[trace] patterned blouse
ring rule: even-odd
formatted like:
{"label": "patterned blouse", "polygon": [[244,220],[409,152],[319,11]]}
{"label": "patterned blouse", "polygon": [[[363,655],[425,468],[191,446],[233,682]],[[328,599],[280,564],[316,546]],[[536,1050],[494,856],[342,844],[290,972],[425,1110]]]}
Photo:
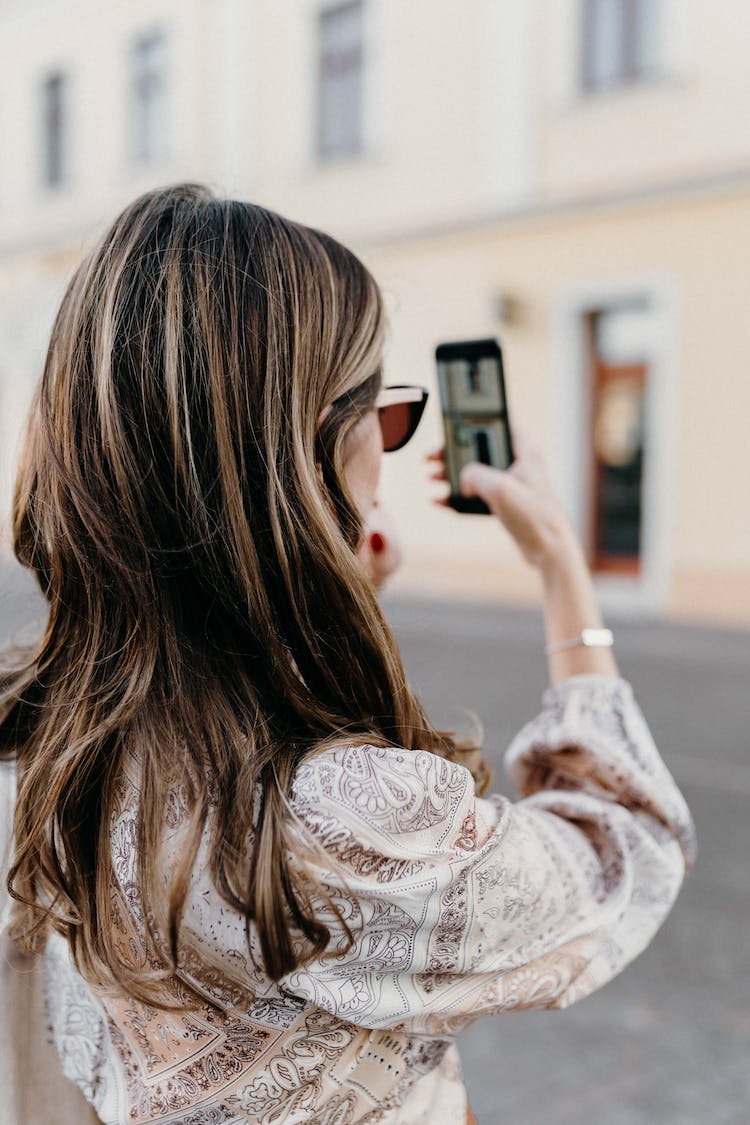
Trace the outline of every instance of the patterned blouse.
{"label": "patterned blouse", "polygon": [[[603,986],[644,950],[665,920],[697,852],[692,814],[656,748],[628,680],[585,673],[546,688],[540,713],[522,728],[505,752],[504,763],[521,796],[515,802],[500,793],[478,799],[469,770],[427,752],[366,746],[329,749],[303,762],[296,774],[292,800],[301,848],[326,891],[316,908],[332,930],[328,953],[275,984],[262,975],[257,938],[251,929],[249,950],[242,917],[218,895],[207,871],[207,836],[203,842],[188,891],[178,975],[165,984],[165,999],[201,998],[192,1011],[167,1012],[131,999],[98,994],[74,971],[64,938],[50,937],[45,956],[48,1019],[64,1070],[108,1125],[154,1122],[176,1125],[353,1125],[357,1123],[453,1125],[464,1120],[467,1098],[453,1036],[476,1018],[532,1008],[564,1008]],[[116,874],[116,914],[120,947],[148,969],[135,864],[136,764],[131,762],[110,827]],[[165,871],[177,854],[186,822],[184,802],[178,792],[166,813]],[[349,949],[335,906],[355,936]]]}

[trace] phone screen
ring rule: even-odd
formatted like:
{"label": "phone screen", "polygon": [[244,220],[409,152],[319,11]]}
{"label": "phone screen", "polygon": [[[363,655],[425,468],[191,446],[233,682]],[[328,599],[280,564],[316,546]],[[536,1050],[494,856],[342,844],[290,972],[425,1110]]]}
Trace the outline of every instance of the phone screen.
{"label": "phone screen", "polygon": [[450,505],[460,512],[489,513],[489,508],[478,498],[462,497],[458,490],[459,473],[465,464],[476,461],[501,469],[507,469],[514,459],[506,399],[501,347],[497,339],[487,339],[443,343],[436,348],[437,371],[445,435],[446,474],[450,485]]}

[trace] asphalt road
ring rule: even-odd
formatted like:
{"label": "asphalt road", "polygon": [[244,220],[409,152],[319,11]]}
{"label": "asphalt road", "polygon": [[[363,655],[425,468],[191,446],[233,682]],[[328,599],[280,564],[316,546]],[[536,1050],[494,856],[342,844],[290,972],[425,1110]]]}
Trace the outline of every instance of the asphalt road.
{"label": "asphalt road", "polygon": [[[746,1125],[750,1122],[750,797],[750,632],[613,620],[619,669],[631,683],[661,752],[691,806],[698,830],[698,857],[673,910],[649,948],[605,988],[564,1011],[523,1012],[479,1021],[459,1039],[468,1087],[479,1125]],[[502,752],[521,725],[538,711],[547,676],[541,613],[491,607],[386,599],[384,605],[400,644],[409,676],[435,722],[453,729],[468,721],[462,707],[475,710],[484,724],[487,753],[496,770],[495,787],[516,797],[501,763]],[[0,570],[0,638],[8,635],[35,605],[29,586]]]}

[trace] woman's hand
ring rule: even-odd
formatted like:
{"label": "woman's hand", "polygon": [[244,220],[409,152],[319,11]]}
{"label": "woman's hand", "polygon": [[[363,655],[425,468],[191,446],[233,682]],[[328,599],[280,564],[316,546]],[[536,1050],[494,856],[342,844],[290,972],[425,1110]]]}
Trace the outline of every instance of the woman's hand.
{"label": "woman's hand", "polygon": [[[512,436],[516,459],[507,470],[501,470],[476,462],[469,463],[462,469],[459,479],[459,490],[465,497],[478,496],[483,500],[515,540],[524,557],[531,565],[544,570],[561,549],[577,542],[575,533],[550,481],[542,453],[523,432],[513,427]],[[428,460],[441,463],[441,467],[433,473],[431,479],[445,481],[444,448],[427,455]],[[447,506],[447,499],[438,499],[436,503]]]}
{"label": "woman's hand", "polygon": [[400,566],[403,556],[402,550],[392,518],[381,502],[377,498],[365,523],[363,538],[357,551],[357,557],[365,573],[377,591],[381,590],[386,580]]}

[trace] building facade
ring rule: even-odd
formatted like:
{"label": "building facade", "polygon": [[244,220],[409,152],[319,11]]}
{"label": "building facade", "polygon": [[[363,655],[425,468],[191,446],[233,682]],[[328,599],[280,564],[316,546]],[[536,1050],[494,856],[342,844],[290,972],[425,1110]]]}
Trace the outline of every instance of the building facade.
{"label": "building facade", "polygon": [[442,488],[428,482],[422,454],[442,441],[433,351],[440,341],[496,335],[503,345],[510,416],[544,448],[554,481],[587,550],[604,611],[750,625],[750,503],[741,462],[750,414],[750,381],[744,371],[750,340],[750,140],[743,119],[750,96],[750,9],[736,0],[530,0],[13,0],[0,0],[0,410],[3,508],[7,504],[20,420],[41,366],[52,316],[66,280],[92,240],[124,204],[145,188],[182,179],[198,180],[332,232],[360,253],[383,285],[391,320],[385,382],[419,382],[432,390],[426,416],[412,444],[384,460],[383,494],[402,529],[406,558],[392,589],[529,603],[538,599],[538,582],[505,533],[485,517],[458,515],[430,503]]}

